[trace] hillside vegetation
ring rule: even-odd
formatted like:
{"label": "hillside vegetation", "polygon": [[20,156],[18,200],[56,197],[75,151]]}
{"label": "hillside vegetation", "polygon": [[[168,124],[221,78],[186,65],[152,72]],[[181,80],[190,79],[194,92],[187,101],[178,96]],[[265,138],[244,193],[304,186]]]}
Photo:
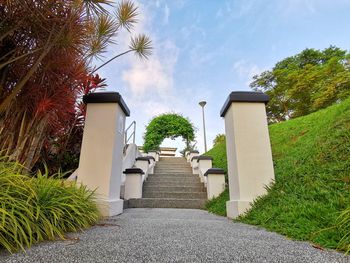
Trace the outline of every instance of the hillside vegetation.
{"label": "hillside vegetation", "polygon": [[[343,102],[309,115],[269,126],[275,170],[275,184],[268,190],[268,194],[256,200],[249,212],[237,220],[246,223],[261,226],[269,230],[277,232],[299,240],[309,240],[324,247],[348,250],[350,242],[350,222],[349,218],[350,196],[350,98]],[[205,154],[214,157],[214,166],[227,169],[226,152],[224,143],[220,143]],[[225,202],[229,199],[227,189],[221,196],[208,202],[207,207],[209,211],[222,215],[226,214]]]}

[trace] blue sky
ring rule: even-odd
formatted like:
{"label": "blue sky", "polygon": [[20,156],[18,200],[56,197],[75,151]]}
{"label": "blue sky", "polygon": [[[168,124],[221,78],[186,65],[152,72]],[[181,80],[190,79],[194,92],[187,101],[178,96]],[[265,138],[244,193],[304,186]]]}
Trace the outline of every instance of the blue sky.
{"label": "blue sky", "polygon": [[[254,75],[270,68],[281,59],[296,54],[306,48],[324,49],[332,44],[349,51],[350,35],[350,0],[251,0],[167,0],[134,1],[139,7],[140,17],[134,33],[147,33],[152,39],[154,48],[152,56],[145,62],[130,54],[119,59],[98,71],[101,76],[107,79],[108,89],[120,92],[132,112],[126,123],[137,121],[137,144],[142,145],[145,126],[156,115],[168,112],[180,113],[189,118],[197,129],[196,137],[199,150],[203,153],[203,138],[201,118],[201,109],[197,102],[207,100],[206,113],[207,135],[208,148],[212,147],[212,142],[216,135],[224,132],[224,121],[218,114],[226,98],[231,91],[242,90],[250,90],[249,85]],[[118,46],[111,46],[106,54],[106,59],[127,49],[129,38],[127,34],[122,33],[117,37]],[[173,141],[167,138],[162,145],[183,148],[184,144],[180,139]]]}

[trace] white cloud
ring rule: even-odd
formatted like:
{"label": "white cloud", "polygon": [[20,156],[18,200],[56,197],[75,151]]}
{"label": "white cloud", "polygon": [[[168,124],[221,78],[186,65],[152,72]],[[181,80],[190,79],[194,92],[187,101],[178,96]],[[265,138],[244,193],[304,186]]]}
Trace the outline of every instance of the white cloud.
{"label": "white cloud", "polygon": [[164,8],[164,15],[163,22],[165,25],[168,24],[169,20],[170,13],[170,9],[167,4],[166,4]]}
{"label": "white cloud", "polygon": [[165,41],[161,43],[154,42],[155,50],[148,60],[142,61],[135,57],[131,59],[130,67],[122,71],[122,79],[130,89],[133,96],[143,96],[146,92],[157,95],[162,94],[171,90],[173,86],[173,75],[174,67],[176,64],[178,56],[178,49],[174,43],[170,41]]}
{"label": "white cloud", "polygon": [[253,76],[257,75],[261,73],[267,69],[258,66],[258,65],[252,63],[244,59],[243,59],[234,63],[233,68],[233,70],[238,76],[239,77],[244,80],[245,85],[248,86],[252,81]]}

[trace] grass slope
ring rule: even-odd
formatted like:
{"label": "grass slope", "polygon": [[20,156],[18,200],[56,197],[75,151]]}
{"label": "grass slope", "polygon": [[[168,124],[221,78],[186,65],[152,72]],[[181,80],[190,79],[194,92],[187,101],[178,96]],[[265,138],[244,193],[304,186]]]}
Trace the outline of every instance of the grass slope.
{"label": "grass slope", "polygon": [[[269,230],[277,232],[299,240],[309,240],[322,246],[335,249],[344,235],[349,232],[349,221],[341,227],[336,225],[340,212],[350,206],[350,98],[342,103],[303,117],[269,126],[275,170],[276,183],[268,190],[268,194],[256,200],[251,209],[246,215],[239,218],[238,220],[245,223],[261,226]],[[214,158],[214,167],[227,168],[226,151],[224,143],[213,148],[206,154]],[[225,203],[229,198],[227,189],[221,196],[208,202],[206,209],[220,215],[226,215]],[[349,244],[349,236],[342,245]],[[343,245],[343,249],[349,249]]]}

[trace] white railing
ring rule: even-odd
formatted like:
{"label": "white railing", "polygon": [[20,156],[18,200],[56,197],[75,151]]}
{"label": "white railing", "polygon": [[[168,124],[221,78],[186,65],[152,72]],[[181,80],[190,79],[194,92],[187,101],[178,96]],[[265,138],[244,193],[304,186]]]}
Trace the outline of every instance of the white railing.
{"label": "white railing", "polygon": [[[125,130],[124,141],[125,139],[125,145],[127,145],[132,137],[132,143],[135,144],[136,127],[136,121],[133,121]],[[130,135],[128,137],[128,132],[133,126],[133,129]]]}

